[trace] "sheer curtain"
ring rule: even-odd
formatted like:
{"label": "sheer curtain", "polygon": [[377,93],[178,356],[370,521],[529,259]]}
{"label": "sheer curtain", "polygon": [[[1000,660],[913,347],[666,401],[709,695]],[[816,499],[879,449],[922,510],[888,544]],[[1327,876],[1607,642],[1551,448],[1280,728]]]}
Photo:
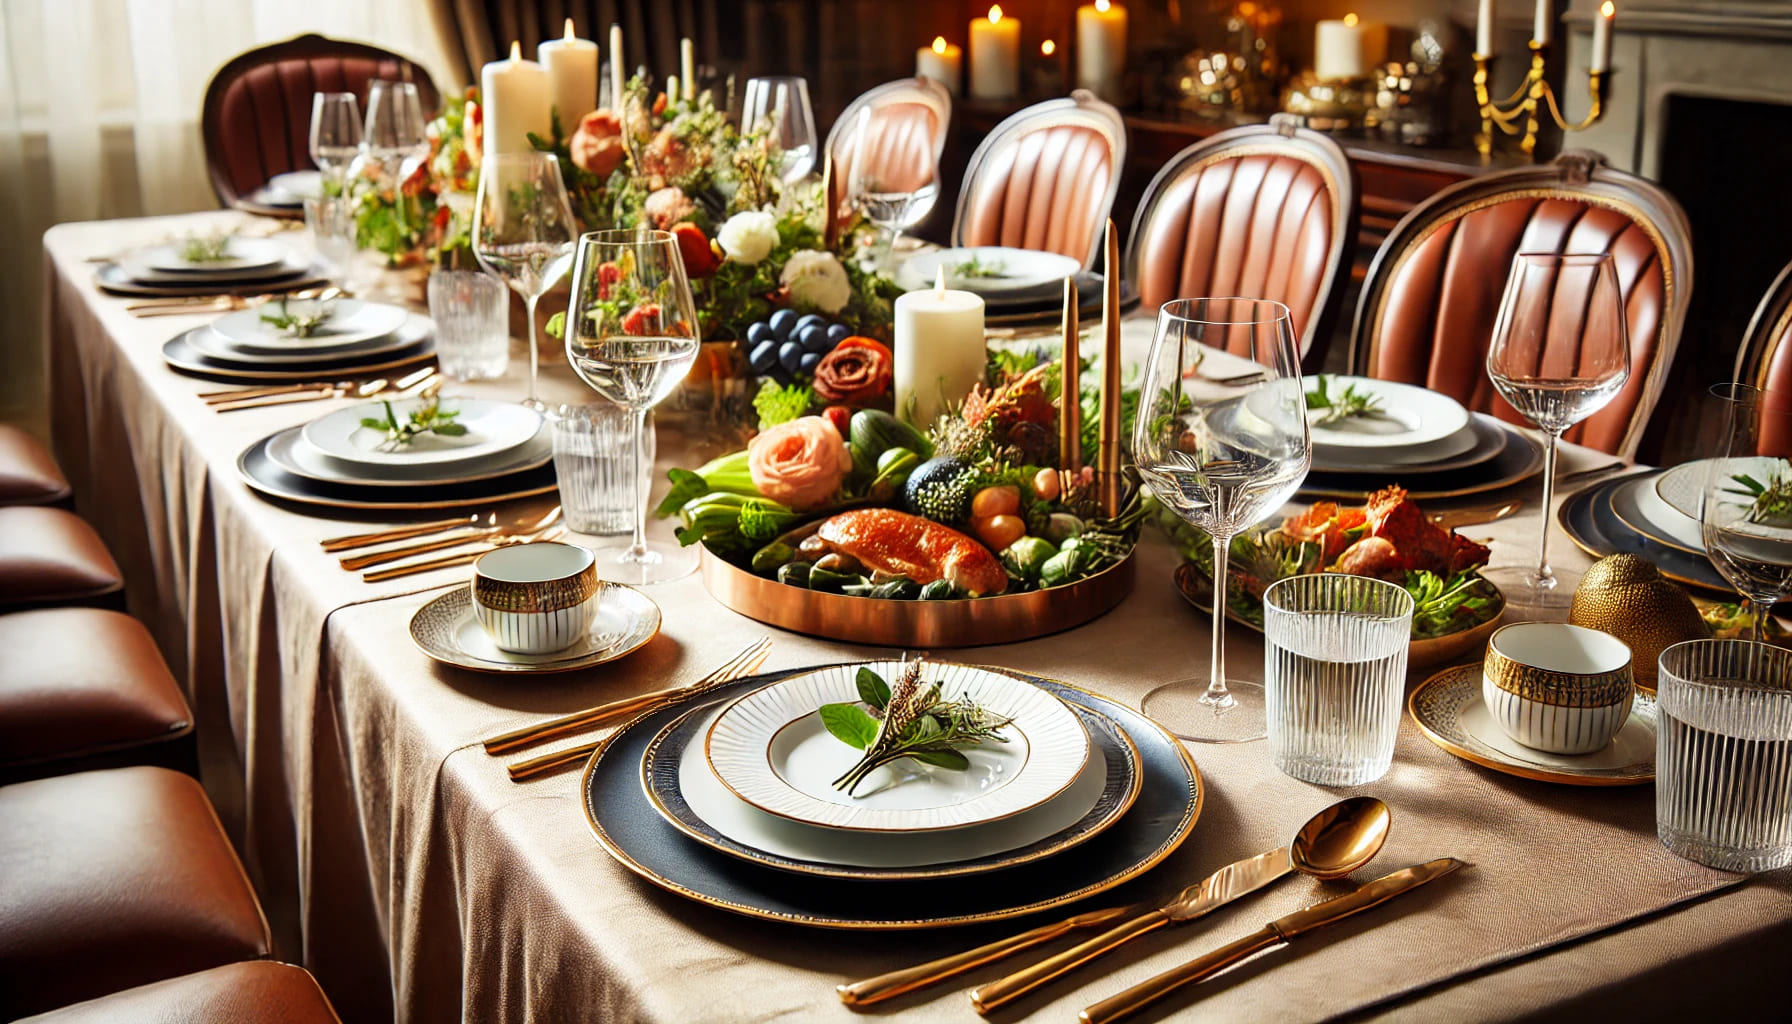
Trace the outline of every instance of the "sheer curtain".
{"label": "sheer curtain", "polygon": [[54,223],[210,209],[217,205],[206,178],[198,121],[204,90],[215,70],[233,56],[256,46],[308,32],[371,43],[421,62],[444,89],[456,87],[461,60],[446,54],[427,0],[0,0],[0,269],[0,419],[37,420],[44,390],[39,319],[42,233]]}

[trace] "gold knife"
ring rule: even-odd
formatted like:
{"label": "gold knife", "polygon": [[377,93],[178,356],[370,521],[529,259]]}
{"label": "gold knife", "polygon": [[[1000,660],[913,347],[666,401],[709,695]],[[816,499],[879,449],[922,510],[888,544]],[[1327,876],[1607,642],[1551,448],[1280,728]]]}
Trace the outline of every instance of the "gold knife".
{"label": "gold knife", "polygon": [[1273,921],[1258,931],[1092,1005],[1078,1014],[1082,1024],[1110,1024],[1134,1013],[1184,985],[1199,982],[1263,950],[1291,942],[1294,938],[1377,906],[1405,892],[1468,865],[1457,858],[1442,858],[1397,871],[1360,886],[1352,893],[1323,902]]}

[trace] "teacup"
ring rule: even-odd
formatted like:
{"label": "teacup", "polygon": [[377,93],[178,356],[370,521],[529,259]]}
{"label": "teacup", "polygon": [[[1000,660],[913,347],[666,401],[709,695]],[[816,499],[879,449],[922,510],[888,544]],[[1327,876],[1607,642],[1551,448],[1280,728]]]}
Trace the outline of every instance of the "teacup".
{"label": "teacup", "polygon": [[588,634],[599,607],[601,586],[595,568],[595,555],[589,548],[558,542],[537,542],[503,547],[481,556],[474,564],[471,597],[477,620],[500,649],[518,654],[545,654],[565,649]]}
{"label": "teacup", "polygon": [[1561,623],[1521,623],[1504,626],[1492,635],[1484,661],[1483,698],[1495,721],[1510,738],[1525,746],[1552,753],[1570,755],[1593,753],[1605,747],[1629,718],[1634,694],[1630,649],[1622,640],[1597,630]]}

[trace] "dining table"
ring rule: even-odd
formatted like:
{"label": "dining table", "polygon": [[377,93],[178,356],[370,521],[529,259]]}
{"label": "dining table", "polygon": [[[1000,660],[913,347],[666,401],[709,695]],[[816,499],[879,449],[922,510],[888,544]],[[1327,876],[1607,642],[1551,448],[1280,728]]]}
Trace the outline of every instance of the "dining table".
{"label": "dining table", "polygon": [[[560,713],[696,679],[762,634],[774,638],[765,671],[894,655],[893,651],[777,631],[718,604],[697,575],[643,589],[664,613],[659,635],[630,656],[589,670],[549,675],[489,675],[436,665],[411,642],[407,624],[423,603],[468,580],[466,566],[370,585],[320,549],[319,541],[404,520],[271,503],[239,478],[237,456],[254,441],[352,401],[298,403],[220,414],[196,396],[219,385],[181,375],[163,364],[161,345],[207,316],[137,318],[95,286],[93,257],[167,237],[243,224],[240,211],[59,225],[44,235],[44,310],[54,444],[86,516],[110,545],[127,578],[129,609],[149,626],[185,687],[196,716],[201,774],[264,902],[280,957],[312,969],[345,1021],[842,1021],[873,1015],[904,1020],[973,1021],[967,990],[1027,961],[999,964],[859,1013],[841,1005],[835,985],[966,949],[1075,911],[1068,908],[1014,921],[912,931],[830,930],[744,916],[658,888],[605,854],[587,825],[578,770],[511,782],[505,764],[540,751],[490,757],[480,740]],[[1344,883],[1293,877],[1187,926],[1152,936],[999,1012],[996,1019],[1073,1020],[1078,1010],[1297,909],[1408,864],[1455,856],[1469,866],[1389,905],[1179,992],[1142,1018],[1188,1015],[1213,1020],[1647,1018],[1773,1004],[1792,945],[1792,872],[1747,877],[1708,869],[1670,853],[1655,837],[1653,786],[1575,787],[1517,778],[1462,761],[1429,742],[1409,718],[1402,719],[1391,771],[1372,784],[1334,789],[1300,782],[1275,769],[1266,743],[1187,745],[1199,772],[1199,816],[1186,842],[1144,876],[1073,904],[1077,910],[1166,897],[1227,863],[1280,847],[1317,810],[1346,795],[1372,794],[1392,808],[1392,827],[1381,855]],[[1115,609],[1082,627],[1024,642],[930,653],[932,657],[1001,667],[1070,682],[1132,705],[1165,680],[1206,676],[1210,625],[1173,587],[1176,552],[1150,529],[1135,552],[1136,585]],[[1525,501],[1518,515],[1461,531],[1491,544],[1494,566],[1526,563],[1546,530],[1556,565],[1579,571],[1591,562],[1559,529],[1534,479],[1500,492],[1426,504],[1431,512],[1513,497]],[[1239,679],[1263,678],[1262,636],[1233,626],[1228,666]],[[520,398],[528,360],[515,357],[503,379],[451,385],[448,395]],[[541,388],[550,404],[593,400],[562,361],[545,361]],[[704,439],[667,421],[660,428],[659,468],[688,463]],[[1125,325],[1123,354],[1136,363],[1152,333],[1149,314]],[[1611,463],[1611,455],[1565,444],[1562,474]],[[551,496],[523,503],[520,512],[551,507]],[[1432,672],[1412,669],[1409,689]]]}

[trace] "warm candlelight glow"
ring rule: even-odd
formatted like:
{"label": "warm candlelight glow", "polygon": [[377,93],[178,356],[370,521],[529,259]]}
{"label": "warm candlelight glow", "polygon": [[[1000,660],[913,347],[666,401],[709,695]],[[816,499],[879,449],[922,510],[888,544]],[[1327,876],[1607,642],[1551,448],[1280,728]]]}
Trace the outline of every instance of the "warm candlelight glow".
{"label": "warm candlelight glow", "polygon": [[932,44],[931,48],[934,53],[942,55],[946,53],[947,43],[943,36],[937,36]]}
{"label": "warm candlelight glow", "polygon": [[945,285],[944,266],[942,265],[936,268],[936,275],[935,298],[943,300],[945,295]]}
{"label": "warm candlelight glow", "polygon": [[1105,13],[1110,9],[1110,0],[1096,0],[1095,5],[1094,5],[1097,11]]}
{"label": "warm candlelight glow", "polygon": [[569,17],[564,20],[564,34],[563,38],[567,40],[575,40],[576,36],[573,19]]}
{"label": "warm candlelight glow", "polygon": [[988,14],[988,21],[992,24],[999,24],[1003,16],[1003,13],[999,5],[992,5]]}
{"label": "warm candlelight glow", "polygon": [[1600,14],[1603,18],[1612,19],[1615,15],[1615,6],[1612,0],[1605,0],[1600,9]]}
{"label": "warm candlelight glow", "polygon": [[1048,57],[1054,55],[1057,46],[1053,40],[1047,39],[1041,43],[1040,51],[1043,55]]}
{"label": "warm candlelight glow", "polygon": [[1343,22],[1346,26],[1353,27],[1357,25],[1359,20],[1357,15],[1353,13],[1348,13],[1343,17]]}
{"label": "warm candlelight glow", "polygon": [[514,39],[510,51],[509,58],[512,62],[521,60],[520,45],[520,41]]}

